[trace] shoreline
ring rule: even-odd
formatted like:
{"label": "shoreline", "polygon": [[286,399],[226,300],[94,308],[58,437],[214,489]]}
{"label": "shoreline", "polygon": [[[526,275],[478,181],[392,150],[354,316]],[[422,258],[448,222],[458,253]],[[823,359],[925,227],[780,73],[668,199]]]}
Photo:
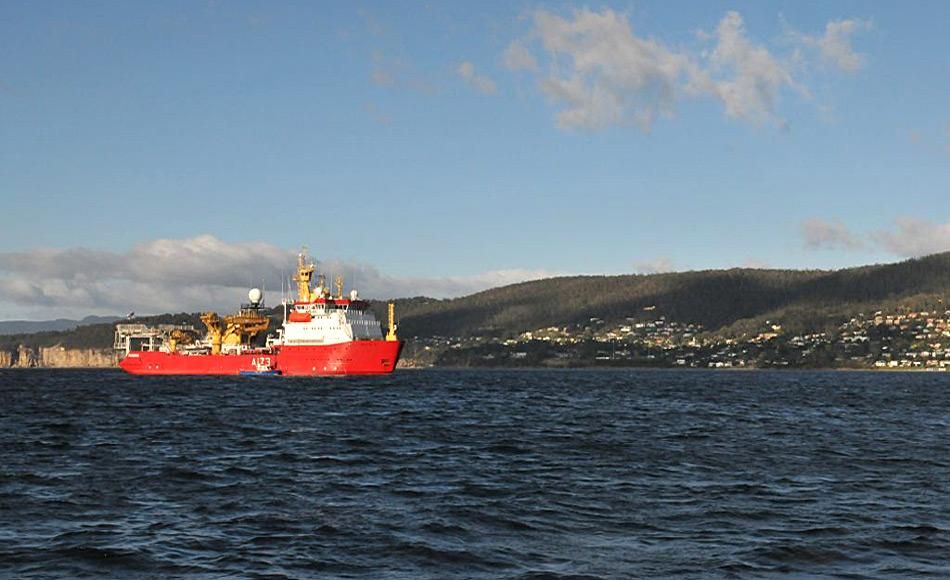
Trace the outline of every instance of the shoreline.
{"label": "shoreline", "polygon": [[[575,371],[631,371],[654,372],[722,372],[726,373],[763,372],[849,372],[872,373],[917,373],[950,374],[948,368],[862,368],[828,367],[805,368],[783,367],[768,367],[762,368],[748,367],[740,368],[736,367],[728,368],[612,366],[587,366],[565,367],[527,366],[509,367],[431,366],[429,367],[397,367],[395,371],[409,372],[440,371],[511,371],[515,372],[546,371],[568,372]],[[0,367],[0,371],[35,371],[106,370],[124,372],[119,366],[44,366],[22,367]],[[180,376],[231,376],[229,375],[176,375]]]}

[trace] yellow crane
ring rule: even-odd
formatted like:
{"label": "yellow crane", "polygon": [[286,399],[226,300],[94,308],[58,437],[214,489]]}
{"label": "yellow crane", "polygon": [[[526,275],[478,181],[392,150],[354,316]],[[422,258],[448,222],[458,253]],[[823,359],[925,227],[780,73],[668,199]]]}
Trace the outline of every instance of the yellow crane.
{"label": "yellow crane", "polygon": [[297,271],[293,279],[297,283],[298,289],[298,300],[302,302],[309,302],[316,297],[311,293],[310,285],[315,268],[313,263],[305,264],[305,255],[302,251],[298,256],[298,264]]}
{"label": "yellow crane", "polygon": [[389,302],[388,305],[388,331],[385,338],[388,341],[397,341],[395,317],[395,307],[393,302]]}
{"label": "yellow crane", "polygon": [[223,345],[233,346],[248,345],[254,337],[267,330],[270,321],[267,317],[255,312],[242,311],[238,314],[226,316],[223,320],[214,312],[207,312],[201,315],[201,320],[208,330],[208,335],[211,341],[211,355],[220,355]]}
{"label": "yellow crane", "polygon": [[195,339],[194,333],[179,329],[175,329],[170,332],[167,337],[166,344],[169,352],[172,353],[176,352],[179,344],[187,345],[193,343]]}

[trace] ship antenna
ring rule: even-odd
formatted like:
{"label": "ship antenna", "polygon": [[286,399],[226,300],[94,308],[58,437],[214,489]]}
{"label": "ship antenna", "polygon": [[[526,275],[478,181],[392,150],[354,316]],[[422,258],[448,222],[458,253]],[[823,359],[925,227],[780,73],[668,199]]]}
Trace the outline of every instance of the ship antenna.
{"label": "ship antenna", "polygon": [[286,325],[287,313],[287,298],[285,292],[285,286],[284,284],[285,280],[286,272],[282,270],[281,277],[281,303],[283,307],[283,321]]}

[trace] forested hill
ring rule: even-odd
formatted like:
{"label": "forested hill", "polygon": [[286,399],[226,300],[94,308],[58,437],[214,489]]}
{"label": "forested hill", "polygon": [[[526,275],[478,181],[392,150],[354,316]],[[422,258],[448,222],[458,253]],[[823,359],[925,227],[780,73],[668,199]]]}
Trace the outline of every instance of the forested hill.
{"label": "forested hill", "polygon": [[32,333],[66,331],[74,329],[79,326],[83,326],[106,323],[111,323],[119,319],[113,316],[87,316],[81,320],[61,319],[42,321],[12,320],[8,321],[0,321],[0,335],[27,334]]}
{"label": "forested hill", "polygon": [[[794,332],[826,330],[857,314],[896,309],[945,310],[950,304],[950,252],[898,263],[829,271],[735,269],[644,275],[560,277],[506,286],[455,299],[441,300],[420,297],[396,300],[400,336],[405,338],[440,336],[509,336],[543,327],[585,324],[595,317],[614,324],[632,318],[651,320],[663,316],[672,321],[702,324],[707,331],[736,337],[760,328],[766,319],[783,325],[786,330]],[[0,336],[0,349],[15,349],[18,344],[33,346],[63,345],[68,347],[109,348],[112,342],[114,324],[93,324],[67,331]],[[197,314],[178,313],[135,319],[145,324],[190,323],[201,329]],[[372,303],[380,321],[385,325],[386,303]],[[277,325],[281,316],[279,307],[270,313]]]}
{"label": "forested hill", "polygon": [[448,336],[505,335],[544,327],[586,323],[593,317],[618,323],[628,317],[643,318],[664,316],[670,320],[702,324],[708,330],[737,335],[767,319],[780,322],[791,330],[819,330],[859,312],[900,307],[942,309],[944,300],[950,300],[950,251],[904,262],[831,271],[737,269],[642,275],[561,277],[516,284],[450,300],[414,299],[398,301],[398,317],[402,336]]}

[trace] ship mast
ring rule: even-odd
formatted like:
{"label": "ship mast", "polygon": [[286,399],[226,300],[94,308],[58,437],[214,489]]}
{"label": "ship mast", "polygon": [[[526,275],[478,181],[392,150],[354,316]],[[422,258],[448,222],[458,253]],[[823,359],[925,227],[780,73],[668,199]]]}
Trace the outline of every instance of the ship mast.
{"label": "ship mast", "polygon": [[298,300],[302,302],[311,302],[314,297],[311,292],[310,288],[310,284],[314,270],[314,265],[311,261],[308,265],[305,260],[305,252],[298,253],[298,259],[297,272],[292,279],[297,283],[298,291]]}
{"label": "ship mast", "polygon": [[394,302],[388,302],[388,316],[389,322],[388,327],[388,331],[385,337],[386,341],[397,341],[398,339],[396,335],[395,312]]}

